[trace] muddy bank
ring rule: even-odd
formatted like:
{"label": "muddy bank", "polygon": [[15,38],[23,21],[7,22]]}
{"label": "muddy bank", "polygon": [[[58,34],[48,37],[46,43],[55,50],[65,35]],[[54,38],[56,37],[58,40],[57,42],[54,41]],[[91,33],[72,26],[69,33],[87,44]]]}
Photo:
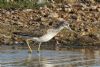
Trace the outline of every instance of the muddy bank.
{"label": "muddy bank", "polygon": [[44,6],[37,9],[15,9],[0,9],[0,44],[13,45],[17,43],[24,43],[25,41],[25,39],[17,37],[12,33],[16,32],[20,32],[29,34],[33,36],[40,36],[46,33],[46,30],[55,26],[58,20],[58,18],[62,18],[70,22],[70,26],[76,33],[71,32],[64,30],[63,30],[54,38],[49,43],[56,44],[58,40],[58,44],[69,45],[100,45],[100,7],[99,3],[90,4],[78,3],[73,4],[69,4],[65,2],[66,3],[52,3],[48,5],[44,5]]}

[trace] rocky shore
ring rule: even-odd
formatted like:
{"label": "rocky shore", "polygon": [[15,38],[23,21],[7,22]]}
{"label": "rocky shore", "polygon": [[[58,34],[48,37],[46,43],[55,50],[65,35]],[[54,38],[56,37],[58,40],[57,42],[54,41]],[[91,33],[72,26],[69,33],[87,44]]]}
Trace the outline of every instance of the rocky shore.
{"label": "rocky shore", "polygon": [[57,40],[59,44],[64,45],[75,45],[73,46],[82,45],[94,45],[99,46],[100,44],[100,4],[98,3],[91,4],[77,3],[72,4],[64,3],[52,3],[48,5],[45,5],[36,9],[25,9],[19,8],[19,9],[14,8],[6,9],[0,9],[0,45],[13,45],[17,43],[22,43],[26,42],[24,41],[25,39],[17,37],[12,33],[16,32],[20,32],[29,34],[33,36],[40,36],[47,32],[46,31],[46,30],[53,27],[57,22],[58,20],[58,18],[62,18],[69,22],[72,29],[73,30],[78,33],[75,33],[64,30],[62,30],[54,39],[49,42],[55,44]]}

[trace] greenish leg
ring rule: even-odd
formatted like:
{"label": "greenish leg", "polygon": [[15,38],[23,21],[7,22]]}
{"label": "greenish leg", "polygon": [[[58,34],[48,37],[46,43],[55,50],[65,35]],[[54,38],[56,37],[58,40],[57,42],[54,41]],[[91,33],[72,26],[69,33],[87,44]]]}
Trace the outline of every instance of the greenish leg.
{"label": "greenish leg", "polygon": [[41,42],[39,43],[38,52],[40,52]]}
{"label": "greenish leg", "polygon": [[29,40],[27,38],[26,42],[28,46],[30,54],[31,52],[32,54],[32,50],[29,44]]}

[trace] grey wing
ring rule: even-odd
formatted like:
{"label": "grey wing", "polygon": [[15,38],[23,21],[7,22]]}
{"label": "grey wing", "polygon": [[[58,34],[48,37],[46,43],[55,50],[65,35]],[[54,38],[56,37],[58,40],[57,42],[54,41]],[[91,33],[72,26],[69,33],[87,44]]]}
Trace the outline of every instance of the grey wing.
{"label": "grey wing", "polygon": [[13,35],[20,38],[28,39],[33,37],[33,35],[27,33],[17,32],[13,32]]}

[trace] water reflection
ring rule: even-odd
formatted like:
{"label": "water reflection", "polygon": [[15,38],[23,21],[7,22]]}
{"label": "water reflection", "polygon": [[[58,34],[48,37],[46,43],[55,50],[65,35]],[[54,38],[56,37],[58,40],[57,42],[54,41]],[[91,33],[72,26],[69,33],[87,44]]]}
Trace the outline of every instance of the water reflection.
{"label": "water reflection", "polygon": [[36,53],[38,52],[34,50],[32,54],[26,53],[29,51],[27,50],[0,50],[0,65],[4,67],[98,67],[96,66],[100,67],[100,49],[77,49],[69,50],[71,49],[64,51],[45,50],[43,50],[39,53]]}

